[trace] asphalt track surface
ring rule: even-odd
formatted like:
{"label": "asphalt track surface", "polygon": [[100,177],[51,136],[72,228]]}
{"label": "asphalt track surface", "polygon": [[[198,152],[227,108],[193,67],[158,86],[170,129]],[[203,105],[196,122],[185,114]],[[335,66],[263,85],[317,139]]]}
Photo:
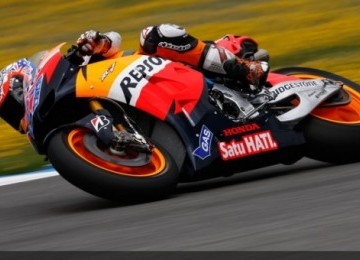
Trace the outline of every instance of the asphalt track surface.
{"label": "asphalt track surface", "polygon": [[179,185],[177,192],[173,197],[164,200],[140,204],[128,205],[107,201],[88,194],[69,184],[59,176],[4,186],[0,187],[0,251],[7,251],[110,251],[278,251],[359,251],[360,244],[360,163],[335,166],[305,159],[291,166],[274,166],[235,175],[229,178],[220,178],[209,181]]}

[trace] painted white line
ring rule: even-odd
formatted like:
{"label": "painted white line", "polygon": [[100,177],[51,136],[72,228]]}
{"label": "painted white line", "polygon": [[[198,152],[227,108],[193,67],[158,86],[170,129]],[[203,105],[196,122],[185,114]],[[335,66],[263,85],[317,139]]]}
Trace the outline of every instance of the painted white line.
{"label": "painted white line", "polygon": [[0,186],[2,186],[14,184],[29,181],[45,178],[46,178],[59,175],[54,169],[50,168],[49,169],[37,171],[37,172],[19,174],[0,177]]}

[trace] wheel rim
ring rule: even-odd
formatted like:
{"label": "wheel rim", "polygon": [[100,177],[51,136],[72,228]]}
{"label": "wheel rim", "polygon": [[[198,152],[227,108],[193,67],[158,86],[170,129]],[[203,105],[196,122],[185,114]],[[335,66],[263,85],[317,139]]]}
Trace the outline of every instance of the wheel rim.
{"label": "wheel rim", "polygon": [[[344,83],[343,89],[350,95],[351,100],[349,104],[333,107],[320,107],[313,110],[311,114],[312,115],[323,120],[341,124],[360,124],[360,94],[349,86]],[[324,78],[319,76],[307,74],[295,74],[294,76],[298,77],[302,79],[311,79]]]}
{"label": "wheel rim", "polygon": [[[112,156],[112,160],[105,160],[96,155],[90,151],[84,144],[84,137],[90,133],[87,130],[78,128],[73,130],[68,134],[67,139],[70,149],[78,156],[92,165],[118,175],[122,175],[134,177],[148,177],[158,175],[163,171],[166,165],[166,160],[163,154],[158,148],[154,148],[149,163],[143,166],[139,166],[135,167],[123,165],[116,163],[118,157],[121,161],[125,159],[132,160],[135,158],[113,155]],[[105,149],[102,149],[104,153],[106,153],[109,158],[109,155]]]}

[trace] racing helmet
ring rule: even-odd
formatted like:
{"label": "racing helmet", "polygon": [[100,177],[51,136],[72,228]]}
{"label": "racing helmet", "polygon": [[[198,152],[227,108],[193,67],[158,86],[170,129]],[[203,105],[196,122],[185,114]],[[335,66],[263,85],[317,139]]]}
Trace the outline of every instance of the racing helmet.
{"label": "racing helmet", "polygon": [[0,117],[16,130],[19,130],[20,122],[24,115],[24,88],[25,82],[28,86],[32,80],[35,70],[33,64],[28,60],[24,58],[17,61],[9,65],[0,71]]}

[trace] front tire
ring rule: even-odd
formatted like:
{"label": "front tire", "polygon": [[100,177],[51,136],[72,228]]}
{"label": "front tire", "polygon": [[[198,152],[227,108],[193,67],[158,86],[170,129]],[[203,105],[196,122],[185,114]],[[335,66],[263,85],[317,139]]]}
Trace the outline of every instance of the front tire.
{"label": "front tire", "polygon": [[307,141],[307,157],[318,160],[333,163],[344,163],[360,161],[360,86],[356,83],[349,80],[341,76],[328,72],[316,69],[297,67],[286,68],[275,71],[276,73],[294,76],[301,79],[308,79],[327,78],[338,81],[344,82],[344,90],[350,95],[351,101],[349,104],[331,107],[321,107],[317,108],[304,120],[303,124],[305,137]]}
{"label": "front tire", "polygon": [[[128,156],[116,156],[109,153],[94,136],[91,132],[83,128],[76,128],[69,130],[63,130],[56,133],[50,138],[48,145],[48,154],[49,160],[62,177],[77,187],[89,193],[102,198],[110,200],[128,202],[150,200],[162,198],[169,195],[175,190],[178,181],[179,171],[173,159],[166,150],[159,145],[154,149],[150,161],[144,165],[140,166],[136,165],[136,155]],[[96,140],[89,146],[85,139]],[[93,152],[95,146],[96,148],[96,153]]]}

